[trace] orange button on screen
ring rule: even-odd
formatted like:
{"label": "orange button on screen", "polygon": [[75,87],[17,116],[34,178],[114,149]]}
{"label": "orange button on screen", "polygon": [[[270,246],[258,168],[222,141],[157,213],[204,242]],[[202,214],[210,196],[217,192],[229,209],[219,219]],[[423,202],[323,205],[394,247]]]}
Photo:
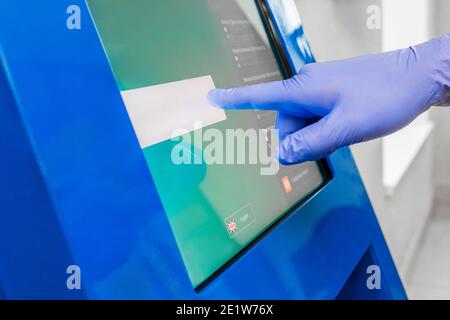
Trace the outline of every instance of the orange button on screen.
{"label": "orange button on screen", "polygon": [[283,185],[284,189],[286,193],[291,193],[293,190],[291,183],[288,176],[283,176],[285,177],[282,177],[281,181]]}

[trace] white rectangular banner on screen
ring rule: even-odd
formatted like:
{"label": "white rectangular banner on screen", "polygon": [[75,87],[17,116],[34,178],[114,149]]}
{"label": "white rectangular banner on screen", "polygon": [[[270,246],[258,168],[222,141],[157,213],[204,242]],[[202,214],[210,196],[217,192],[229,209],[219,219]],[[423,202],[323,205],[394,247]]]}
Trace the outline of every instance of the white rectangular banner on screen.
{"label": "white rectangular banner on screen", "polygon": [[140,144],[142,148],[150,146],[174,137],[173,133],[184,129],[188,132],[201,128],[194,125],[201,123],[201,127],[208,126],[227,119],[224,111],[208,104],[207,97],[208,91],[215,88],[211,75],[146,87],[122,91],[121,93],[129,115]]}

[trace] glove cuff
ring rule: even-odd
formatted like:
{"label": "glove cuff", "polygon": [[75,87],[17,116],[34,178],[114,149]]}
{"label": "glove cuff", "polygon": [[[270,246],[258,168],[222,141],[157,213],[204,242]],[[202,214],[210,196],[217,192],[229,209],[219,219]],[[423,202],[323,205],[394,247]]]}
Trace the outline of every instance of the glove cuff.
{"label": "glove cuff", "polygon": [[435,54],[438,58],[438,60],[435,64],[434,63],[435,67],[432,73],[433,80],[437,85],[437,89],[434,93],[431,100],[431,104],[437,106],[450,106],[450,34],[448,34],[430,41],[430,44],[436,52]]}

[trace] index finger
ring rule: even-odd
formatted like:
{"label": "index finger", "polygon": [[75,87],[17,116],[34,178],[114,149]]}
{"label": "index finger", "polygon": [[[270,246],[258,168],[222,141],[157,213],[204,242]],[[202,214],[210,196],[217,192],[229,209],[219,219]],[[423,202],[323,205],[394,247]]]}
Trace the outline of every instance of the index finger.
{"label": "index finger", "polygon": [[282,111],[290,101],[290,95],[286,87],[285,79],[281,81],[277,81],[228,89],[217,89],[211,90],[208,94],[208,101],[213,105],[220,108],[228,110],[232,109],[235,110],[254,109],[263,110],[271,110]]}

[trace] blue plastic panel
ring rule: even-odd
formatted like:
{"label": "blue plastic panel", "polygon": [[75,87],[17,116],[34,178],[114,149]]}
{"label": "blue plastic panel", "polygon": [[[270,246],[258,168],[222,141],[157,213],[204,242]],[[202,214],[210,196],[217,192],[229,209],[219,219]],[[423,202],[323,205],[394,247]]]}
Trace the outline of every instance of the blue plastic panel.
{"label": "blue plastic panel", "polygon": [[[136,138],[105,55],[84,2],[51,0],[44,2],[17,0],[0,2],[0,46],[2,61],[0,76],[1,143],[0,178],[0,281],[5,298],[70,298],[106,299],[110,298],[177,299],[334,299],[370,245],[383,272],[384,287],[394,299],[402,299],[406,297],[358,172],[348,148],[340,149],[329,158],[335,178],[318,194],[265,237],[220,276],[197,294],[192,287]],[[71,264],[79,265],[82,271],[82,291],[67,290],[65,268]],[[66,10],[69,4],[79,4],[82,14],[82,29],[69,31],[65,26]],[[296,30],[285,37],[285,45],[293,65],[298,61],[310,61],[294,43],[301,31]],[[284,5],[291,1],[282,1],[272,8],[272,14],[282,27]]]}

